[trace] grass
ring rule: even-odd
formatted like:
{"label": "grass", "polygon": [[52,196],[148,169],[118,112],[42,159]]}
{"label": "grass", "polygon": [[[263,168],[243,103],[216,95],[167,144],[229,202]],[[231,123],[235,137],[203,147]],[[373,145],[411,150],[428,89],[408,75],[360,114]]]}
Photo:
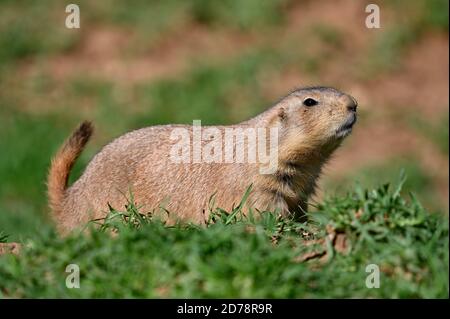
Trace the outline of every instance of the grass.
{"label": "grass", "polygon": [[344,177],[325,182],[325,188],[330,192],[340,195],[353,185],[356,181],[361,185],[368,187],[376,187],[380,180],[388,180],[398,172],[403,171],[408,177],[404,187],[410,191],[415,193],[420,200],[427,209],[434,212],[443,212],[443,207],[439,204],[438,189],[433,183],[433,178],[420,164],[412,155],[409,159],[403,158],[393,158],[386,162],[372,165],[368,165]]}
{"label": "grass", "polygon": [[209,1],[205,0],[188,0],[181,3],[176,0],[170,0],[159,3],[160,2],[137,1],[131,8],[127,1],[116,1],[108,0],[98,4],[94,4],[89,1],[80,1],[80,7],[86,8],[86,12],[89,12],[88,21],[93,20],[109,23],[137,26],[140,31],[145,32],[160,33],[170,28],[170,24],[175,24],[189,20],[208,25],[219,25],[223,27],[246,29],[250,29],[274,25],[282,22],[281,13],[287,1],[283,0],[272,1],[262,0],[264,1],[250,0],[243,3],[237,0],[227,0],[223,1],[219,4],[213,4]]}
{"label": "grass", "polygon": [[[20,257],[9,255],[0,258],[0,270],[1,294],[5,297],[95,298],[114,297],[245,298],[328,298],[332,297],[355,298],[448,298],[448,219],[441,215],[427,213],[414,196],[405,196],[402,192],[403,180],[394,186],[384,185],[372,190],[357,188],[347,195],[328,199],[310,214],[308,224],[282,218],[271,212],[243,216],[242,203],[232,213],[212,207],[212,217],[205,227],[188,224],[168,225],[146,213],[141,212],[131,201],[124,212],[112,209],[104,225],[84,235],[76,234],[63,239],[57,237],[53,231],[44,232],[27,244]],[[65,267],[72,262],[80,266],[80,289],[67,289],[65,285]],[[365,286],[366,268],[370,264],[377,264],[381,272],[380,288],[370,289]],[[331,233],[344,235],[347,249],[342,254],[329,239]],[[312,252],[326,257],[300,262],[299,257]],[[111,231],[117,233],[112,238]]]}
{"label": "grass", "polygon": [[[0,67],[7,63],[14,63],[19,60],[33,56],[38,57],[44,55],[52,55],[58,53],[67,51],[74,47],[79,38],[70,34],[68,29],[60,27],[64,21],[65,7],[59,2],[46,0],[46,5],[39,4],[33,1],[2,1],[1,8],[0,31]],[[53,30],[52,36],[48,36],[48,30]],[[23,18],[23,13],[27,13],[27,18]]]}
{"label": "grass", "polygon": [[389,7],[393,7],[396,11],[401,12],[400,19],[413,21],[417,28],[421,27],[425,31],[433,30],[442,31],[448,31],[448,15],[449,3],[445,0],[421,0],[417,1],[399,0],[395,0],[384,3]]}
{"label": "grass", "polygon": [[4,234],[3,232],[0,232],[0,243],[6,243],[8,239],[9,236]]}
{"label": "grass", "polygon": [[[319,18],[304,28],[288,29],[282,37],[293,1],[250,1],[227,0],[217,3],[201,0],[135,1],[131,7],[125,0],[78,1],[81,11],[81,30],[69,30],[63,27],[66,4],[55,0],[46,0],[44,4],[28,0],[0,1],[0,150],[0,242],[23,242],[29,245],[20,259],[12,256],[0,257],[0,289],[3,295],[30,297],[179,296],[370,297],[441,297],[447,295],[448,257],[444,252],[447,217],[431,214],[426,211],[446,211],[446,204],[436,194],[440,185],[414,157],[366,167],[343,180],[335,180],[327,192],[339,185],[340,193],[314,210],[308,225],[278,219],[274,213],[265,213],[260,221],[243,218],[238,207],[231,213],[216,208],[207,228],[179,224],[168,226],[131,205],[126,209],[112,210],[110,217],[117,216],[89,236],[74,236],[64,239],[57,238],[47,215],[45,179],[51,156],[77,123],[86,118],[95,121],[96,135],[74,167],[70,180],[75,181],[96,151],[114,137],[134,128],[163,123],[191,123],[193,119],[201,119],[204,124],[224,124],[238,122],[256,114],[272,103],[280,92],[280,87],[290,88],[283,82],[285,74],[298,73],[302,80],[333,85],[340,83],[323,83],[329,71],[329,62],[342,63],[342,56],[351,56],[347,82],[365,86],[364,79],[393,72],[416,42],[430,35],[448,32],[448,2],[440,0],[414,1],[394,1],[382,5],[382,24],[385,11],[391,10],[401,28],[389,23],[376,33],[364,50],[354,50],[352,40],[345,32]],[[74,73],[62,79],[55,76],[49,65],[60,58],[67,63],[76,59],[91,31],[107,31],[131,41],[117,52],[117,59],[128,61],[153,55],[165,41],[176,44],[176,39],[191,28],[201,30],[200,35],[221,30],[227,35],[242,35],[251,39],[263,39],[250,48],[236,48],[234,55],[217,58],[192,58],[187,69],[169,78],[126,83],[97,74]],[[375,189],[380,180],[389,180],[403,167],[409,176],[403,188],[416,193],[425,210],[412,200],[401,202],[399,198],[381,188],[368,192],[343,193],[342,189],[353,189],[354,181],[359,179],[364,188]],[[436,124],[423,117],[410,123],[448,158],[448,119]],[[332,225],[352,242],[351,254],[343,255],[320,245],[305,246],[306,239],[298,233],[316,234],[316,240],[322,240],[327,232],[327,225]],[[69,290],[64,287],[65,267],[70,262],[79,263],[82,271],[82,290]],[[382,288],[375,290],[365,289],[365,265],[372,261],[379,262],[382,270]],[[300,264],[294,260],[313,248],[333,256],[325,265],[315,260]],[[367,219],[354,225],[352,217],[361,207],[368,212]],[[382,211],[389,208],[394,222],[382,225]],[[363,71],[363,81],[351,79],[353,70]],[[112,239],[108,234],[115,227],[120,228],[118,236]],[[374,233],[374,243],[368,242],[364,232]],[[381,238],[376,229],[384,229],[386,237]],[[360,126],[364,126],[365,113],[361,113]],[[278,89],[273,92],[273,83],[279,81]],[[402,225],[400,216],[409,222]]]}
{"label": "grass", "polygon": [[[3,151],[0,163],[0,180],[9,182],[0,184],[0,224],[3,230],[11,234],[11,239],[16,240],[39,233],[42,228],[48,227],[47,217],[41,213],[46,210],[45,178],[50,159],[47,154],[54,152],[59,139],[56,132],[61,132],[64,125],[62,120],[55,117],[44,116],[40,118],[11,113],[2,108],[0,123],[0,133],[2,137],[0,141],[0,146]],[[52,126],[48,123],[58,123]]]}

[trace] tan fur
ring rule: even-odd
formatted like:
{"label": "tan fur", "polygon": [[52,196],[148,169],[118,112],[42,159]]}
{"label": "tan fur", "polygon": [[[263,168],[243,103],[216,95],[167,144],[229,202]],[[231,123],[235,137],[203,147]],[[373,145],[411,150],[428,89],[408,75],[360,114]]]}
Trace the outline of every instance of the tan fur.
{"label": "tan fur", "polygon": [[58,221],[61,217],[62,209],[61,205],[65,195],[69,174],[76,160],[79,156],[91,136],[94,128],[90,122],[83,122],[66,141],[52,160],[48,176],[48,183],[47,181],[48,191],[49,205],[54,216]]}
{"label": "tan fur", "polygon": [[[84,173],[70,188],[66,189],[67,179],[70,169],[90,135],[90,126],[81,125],[53,160],[48,182],[50,206],[60,231],[64,233],[84,224],[90,220],[105,217],[109,205],[121,210],[127,202],[126,195],[132,192],[136,203],[141,206],[143,211],[156,211],[162,206],[171,213],[170,220],[182,219],[200,223],[207,217],[210,196],[215,193],[215,204],[227,210],[238,204],[248,186],[253,183],[253,190],[247,204],[259,210],[275,209],[284,215],[293,214],[299,218],[306,209],[308,197],[313,193],[323,165],[350,131],[351,127],[343,133],[342,126],[351,120],[352,125],[356,117],[356,101],[350,96],[331,88],[316,87],[296,90],[285,97],[265,112],[250,120],[227,127],[238,128],[279,127],[279,165],[275,174],[263,175],[259,173],[259,163],[174,163],[170,158],[170,151],[176,142],[171,137],[172,130],[183,127],[192,132],[192,126],[170,125],[148,127],[125,134],[103,148],[88,165]],[[319,101],[319,105],[308,107],[302,103],[307,98],[313,98]],[[223,133],[227,126],[215,126]]]}

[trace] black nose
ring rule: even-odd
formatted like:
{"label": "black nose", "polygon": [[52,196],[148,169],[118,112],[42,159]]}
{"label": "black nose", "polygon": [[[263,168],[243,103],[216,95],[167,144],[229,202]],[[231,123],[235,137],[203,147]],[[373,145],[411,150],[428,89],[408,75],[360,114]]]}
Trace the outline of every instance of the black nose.
{"label": "black nose", "polygon": [[352,97],[350,97],[351,100],[347,106],[347,109],[352,112],[356,112],[357,106],[357,101]]}
{"label": "black nose", "polygon": [[351,104],[353,105],[349,105],[348,104],[347,109],[352,112],[356,112],[357,106],[358,105]]}

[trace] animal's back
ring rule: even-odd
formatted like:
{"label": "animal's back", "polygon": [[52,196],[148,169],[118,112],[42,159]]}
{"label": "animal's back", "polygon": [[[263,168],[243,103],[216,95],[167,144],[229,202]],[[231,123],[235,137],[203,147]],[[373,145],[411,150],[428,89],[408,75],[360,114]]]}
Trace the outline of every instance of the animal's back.
{"label": "animal's back", "polygon": [[[229,210],[233,204],[237,205],[245,190],[252,182],[250,177],[245,173],[248,169],[242,169],[243,163],[226,164],[210,163],[176,163],[171,157],[171,149],[177,141],[170,137],[175,128],[183,128],[192,135],[192,127],[179,125],[165,125],[145,128],[130,132],[116,139],[101,150],[88,165],[84,173],[72,186],[67,189],[66,196],[63,202],[63,218],[59,223],[63,229],[71,229],[75,225],[83,224],[93,219],[103,218],[108,210],[108,204],[117,209],[123,209],[132,196],[143,212],[176,212],[176,218],[191,220],[195,222],[202,222],[202,218],[207,218],[209,199],[213,194],[216,204],[225,206]],[[236,175],[230,176],[234,170]],[[158,209],[163,206],[164,210]],[[226,196],[223,189],[227,191]]]}

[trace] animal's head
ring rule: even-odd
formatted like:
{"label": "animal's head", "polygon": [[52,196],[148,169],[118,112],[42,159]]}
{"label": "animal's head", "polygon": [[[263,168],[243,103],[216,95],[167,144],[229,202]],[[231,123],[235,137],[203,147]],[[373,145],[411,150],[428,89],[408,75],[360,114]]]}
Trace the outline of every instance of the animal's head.
{"label": "animal's head", "polygon": [[281,100],[275,107],[278,116],[278,120],[281,130],[281,138],[286,140],[284,142],[289,144],[288,149],[295,149],[296,147],[304,149],[310,148],[314,151],[321,150],[325,152],[331,152],[338,146],[343,139],[351,133],[352,128],[356,121],[357,102],[353,97],[349,95],[332,88],[324,87],[310,87],[296,90]]}

